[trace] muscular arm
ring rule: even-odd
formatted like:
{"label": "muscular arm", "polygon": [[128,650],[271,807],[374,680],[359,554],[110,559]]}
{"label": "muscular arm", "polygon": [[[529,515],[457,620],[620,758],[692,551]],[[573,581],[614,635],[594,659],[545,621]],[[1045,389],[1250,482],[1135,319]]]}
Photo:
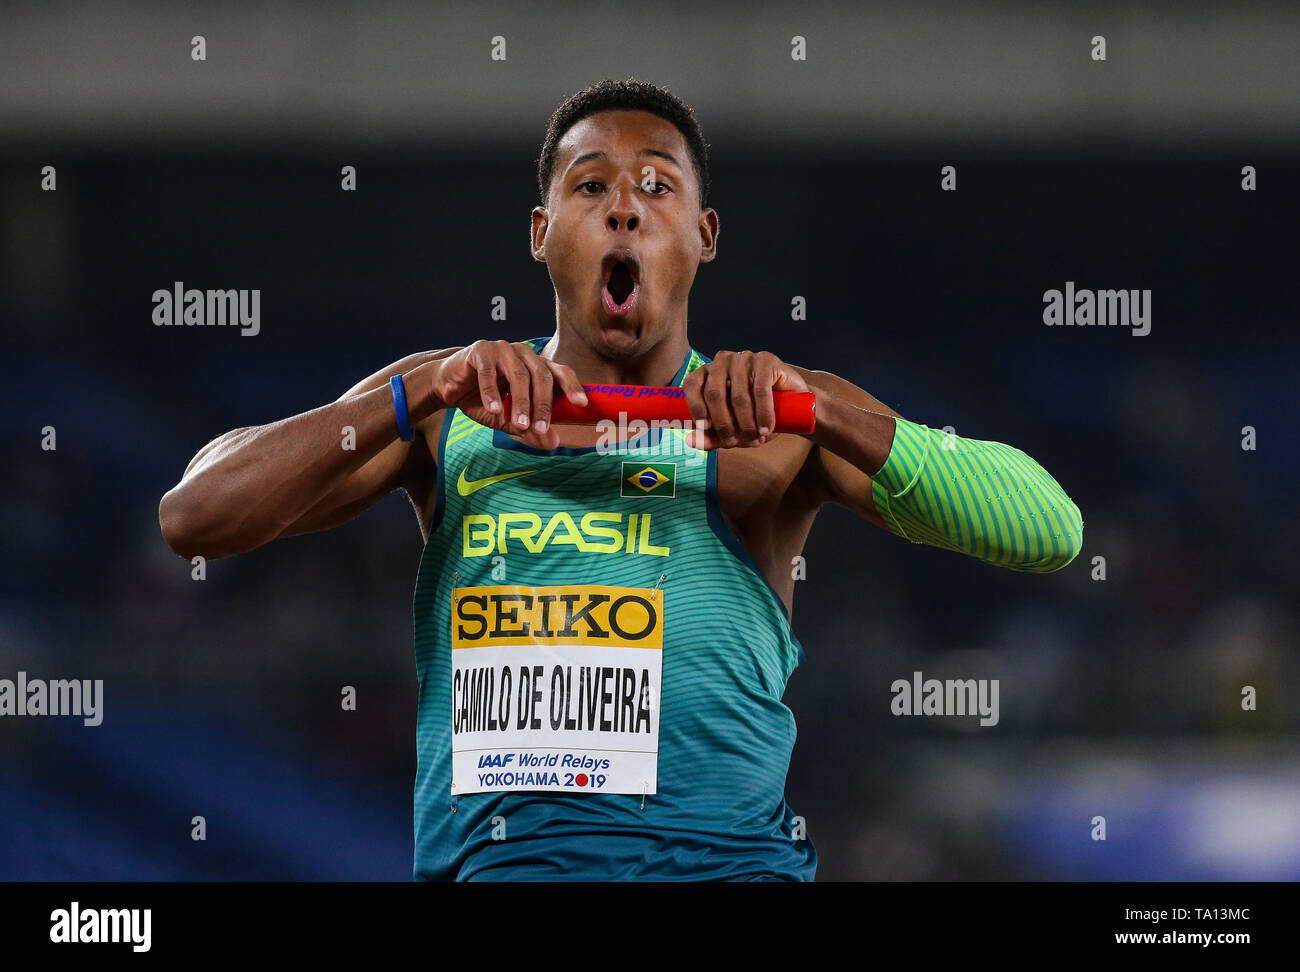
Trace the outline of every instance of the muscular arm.
{"label": "muscular arm", "polygon": [[[333,403],[266,425],[232,430],[209,443],[192,459],[180,482],[163,496],[158,516],[165,540],[175,552],[188,558],[199,554],[210,559],[248,551],[276,538],[334,526],[354,517],[394,489],[411,486],[423,463],[431,462],[420,436],[410,443],[399,440],[388,379],[402,373],[411,423],[416,426],[441,407],[428,377],[439,361],[461,349],[454,348],[410,355],[362,381]],[[343,428],[355,428],[355,449],[343,449]]]}
{"label": "muscular arm", "polygon": [[795,368],[818,396],[815,446],[809,457],[826,499],[838,502],[908,540],[960,552],[1010,570],[1047,573],[1065,567],[1081,550],[1083,522],[1078,507],[1039,463],[1020,450],[998,442],[961,438],[911,422],[849,382],[828,373]]}
{"label": "muscular arm", "polygon": [[892,445],[895,419],[901,416],[865,391],[833,374],[792,366],[817,395],[816,420],[813,448],[808,458],[826,500],[839,503],[885,529],[890,528],[877,509],[872,494],[872,480],[865,469],[877,470],[883,465]]}

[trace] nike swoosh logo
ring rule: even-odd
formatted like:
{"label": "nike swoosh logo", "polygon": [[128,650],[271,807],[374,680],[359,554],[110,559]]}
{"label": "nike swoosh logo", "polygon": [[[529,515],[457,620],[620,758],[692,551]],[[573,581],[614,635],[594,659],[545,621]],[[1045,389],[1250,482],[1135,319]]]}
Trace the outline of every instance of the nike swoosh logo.
{"label": "nike swoosh logo", "polygon": [[526,470],[502,474],[472,481],[466,480],[466,467],[462,467],[457,484],[458,495],[467,496],[487,486],[516,477],[530,474],[538,470]]}

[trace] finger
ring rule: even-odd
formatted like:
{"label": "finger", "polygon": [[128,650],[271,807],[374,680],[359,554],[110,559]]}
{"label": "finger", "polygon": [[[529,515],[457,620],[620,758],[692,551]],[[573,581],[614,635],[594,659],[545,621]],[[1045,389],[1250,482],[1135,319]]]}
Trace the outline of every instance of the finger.
{"label": "finger", "polygon": [[756,356],[753,373],[753,391],[755,402],[755,412],[759,436],[762,441],[775,427],[775,412],[773,390],[776,384],[779,370],[779,359],[774,355],[765,352]]}
{"label": "finger", "polygon": [[552,410],[552,400],[554,380],[551,370],[530,348],[527,353],[520,352],[522,364],[529,370],[531,385],[531,412],[532,430],[541,435],[549,429]]}
{"label": "finger", "polygon": [[736,421],[728,403],[728,395],[727,382],[729,361],[722,356],[730,354],[721,351],[714,362],[705,366],[710,369],[704,379],[703,396],[707,407],[709,424],[723,446],[733,446],[739,444],[736,435]]}
{"label": "finger", "polygon": [[515,431],[521,432],[528,428],[531,405],[530,389],[531,385],[531,374],[520,358],[514,347],[507,342],[501,341],[498,353],[498,368],[508,381],[510,390],[512,414],[506,417]]}
{"label": "finger", "polygon": [[535,425],[523,434],[514,434],[512,437],[527,445],[549,451],[555,449],[559,444],[559,436],[554,426],[549,426],[543,434],[537,433]]}
{"label": "finger", "polygon": [[718,439],[712,430],[705,428],[696,428],[686,433],[685,439],[688,446],[705,451],[713,450],[720,446]]}
{"label": "finger", "polygon": [[572,368],[545,358],[541,358],[549,365],[555,380],[559,384],[568,399],[574,406],[584,407],[589,403],[586,393]]}
{"label": "finger", "polygon": [[[707,406],[702,396],[703,380],[706,373],[701,367],[686,376],[681,385],[691,418],[688,424],[688,433],[685,440],[687,444],[695,448],[705,448],[706,438],[703,434],[711,427],[707,417]],[[699,438],[692,438],[691,429],[700,431]],[[697,440],[701,445],[696,445]]]}
{"label": "finger", "polygon": [[477,375],[480,399],[489,412],[502,413],[504,408],[500,398],[497,381],[497,371],[494,358],[484,349],[477,349],[470,355],[470,360],[474,367]]}
{"label": "finger", "polygon": [[708,409],[703,397],[704,380],[707,374],[706,365],[690,373],[682,382],[680,386],[683,392],[691,418],[697,427],[708,428]]}
{"label": "finger", "polygon": [[732,412],[736,419],[737,434],[742,444],[749,445],[758,438],[758,427],[754,403],[754,394],[751,389],[753,364],[753,355],[749,352],[743,352],[732,356],[728,366],[729,395],[728,400]]}

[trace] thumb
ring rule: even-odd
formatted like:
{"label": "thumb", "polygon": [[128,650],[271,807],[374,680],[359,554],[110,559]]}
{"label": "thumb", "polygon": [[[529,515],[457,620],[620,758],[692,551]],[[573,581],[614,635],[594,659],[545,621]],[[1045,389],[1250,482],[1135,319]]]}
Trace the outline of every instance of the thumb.
{"label": "thumb", "polygon": [[810,390],[807,384],[801,375],[788,366],[782,365],[778,370],[776,380],[773,386],[773,390],[806,392]]}

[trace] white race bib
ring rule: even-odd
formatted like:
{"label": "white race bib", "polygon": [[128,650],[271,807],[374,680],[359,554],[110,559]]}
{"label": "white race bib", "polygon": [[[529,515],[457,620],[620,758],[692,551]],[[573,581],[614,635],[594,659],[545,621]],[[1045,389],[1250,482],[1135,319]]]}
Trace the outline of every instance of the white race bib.
{"label": "white race bib", "polygon": [[548,587],[513,586],[458,588],[452,594],[452,794],[526,790],[656,794],[665,592],[658,590],[590,585],[564,585]]}

